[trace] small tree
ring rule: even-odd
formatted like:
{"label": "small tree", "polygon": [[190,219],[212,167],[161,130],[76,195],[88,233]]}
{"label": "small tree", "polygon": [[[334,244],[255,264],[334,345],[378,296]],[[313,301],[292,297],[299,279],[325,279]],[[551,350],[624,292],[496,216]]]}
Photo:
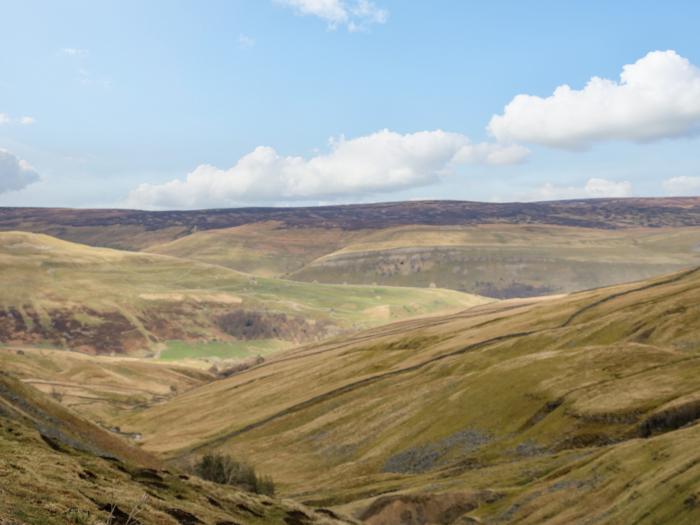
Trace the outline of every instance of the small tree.
{"label": "small tree", "polygon": [[250,492],[272,496],[275,492],[275,484],[271,477],[267,476],[258,476],[253,467],[247,463],[234,460],[230,455],[213,453],[209,453],[201,457],[194,467],[194,472],[200,477],[204,479],[215,483],[236,486]]}

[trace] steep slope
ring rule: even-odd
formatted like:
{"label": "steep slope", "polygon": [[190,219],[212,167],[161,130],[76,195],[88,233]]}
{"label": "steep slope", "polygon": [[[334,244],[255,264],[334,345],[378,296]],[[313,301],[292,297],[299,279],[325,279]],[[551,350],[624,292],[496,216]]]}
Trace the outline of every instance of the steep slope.
{"label": "steep slope", "polygon": [[38,392],[0,372],[0,523],[48,525],[112,523],[117,524],[210,524],[253,523],[267,524],[314,523],[324,524],[349,523],[326,511],[313,509],[290,502],[245,493],[232,487],[216,486],[185,474],[165,469],[158,461],[85,421]]}
{"label": "steep slope", "polygon": [[141,254],[73,244],[43,235],[11,232],[0,234],[0,342],[45,343],[91,353],[128,353],[144,355],[159,352],[168,341],[181,340],[197,343],[191,353],[196,356],[206,342],[263,340],[290,344],[320,339],[329,335],[407,317],[454,310],[483,302],[482,298],[445,290],[428,290],[388,287],[320,285],[254,277],[222,267],[151,254]]}
{"label": "steep slope", "polygon": [[[696,523],[700,509],[695,503],[700,485],[700,462],[696,458],[700,433],[693,425],[700,415],[700,269],[647,281],[536,301],[507,301],[440,318],[409,321],[371,330],[346,339],[293,351],[227,380],[197,388],[169,402],[123,420],[126,427],[143,431],[145,449],[175,458],[186,458],[214,448],[246,455],[277,476],[286,492],[317,503],[338,505],[381,523],[381,508],[411,512],[421,505],[447,505],[444,494],[457,494],[458,517],[468,511],[485,522],[564,523],[591,518],[650,523],[673,514],[675,523]],[[426,504],[406,495],[415,492],[431,495]],[[370,503],[382,493],[402,498]]]}

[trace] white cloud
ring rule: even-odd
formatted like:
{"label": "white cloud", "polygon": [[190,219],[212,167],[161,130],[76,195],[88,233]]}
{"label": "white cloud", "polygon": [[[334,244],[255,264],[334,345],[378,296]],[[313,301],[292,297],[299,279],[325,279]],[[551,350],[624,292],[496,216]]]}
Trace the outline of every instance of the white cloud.
{"label": "white cloud", "polygon": [[238,38],[239,47],[246,48],[254,47],[256,42],[255,39],[249,36],[244,34],[240,34]]}
{"label": "white cloud", "polygon": [[678,196],[700,196],[700,177],[684,176],[677,176],[663,181],[663,186],[668,194]]}
{"label": "white cloud", "polygon": [[342,138],[330,140],[330,152],[306,159],[298,156],[282,156],[270,147],[259,147],[239,159],[233,167],[225,170],[209,165],[200,165],[183,179],[176,179],[160,185],[142,184],[131,192],[126,203],[130,206],[152,208],[186,208],[224,206],[245,202],[294,201],[345,196],[357,196],[398,190],[430,184],[453,172],[458,164],[510,164],[523,161],[529,152],[521,146],[490,144],[472,144],[465,135],[437,130],[402,135],[388,130],[384,130],[369,135],[349,140]]}
{"label": "white cloud", "polygon": [[39,180],[39,175],[25,160],[19,159],[11,153],[5,150],[0,149],[0,193],[22,189],[30,184]]}
{"label": "white cloud", "polygon": [[276,0],[276,2],[294,8],[299,14],[316,16],[326,21],[329,28],[334,29],[345,24],[349,31],[358,31],[364,29],[370,24],[384,24],[389,16],[388,10],[379,7],[369,0]]}
{"label": "white cloud", "polygon": [[633,64],[624,65],[619,81],[592,77],[583,89],[577,91],[566,85],[559,86],[550,97],[544,98],[524,94],[518,95],[506,106],[502,115],[494,115],[488,126],[490,133],[500,141],[536,143],[554,147],[577,149],[589,147],[594,142],[608,140],[626,140],[642,142],[694,134],[700,130],[700,69],[673,51],[653,51]]}
{"label": "white cloud", "polygon": [[614,198],[627,197],[632,194],[632,184],[628,181],[622,181],[618,182],[600,178],[590,178],[584,186],[560,186],[550,183],[546,183],[533,191],[521,196],[518,200],[529,201],[536,201],[574,199],[601,198],[610,197]]}
{"label": "white cloud", "polygon": [[65,47],[60,50],[61,54],[69,56],[85,56],[89,54],[88,50],[79,48],[69,47]]}
{"label": "white cloud", "polygon": [[14,118],[9,115],[4,113],[0,113],[0,125],[11,124],[31,125],[35,123],[35,118],[28,116],[23,116],[18,118]]}

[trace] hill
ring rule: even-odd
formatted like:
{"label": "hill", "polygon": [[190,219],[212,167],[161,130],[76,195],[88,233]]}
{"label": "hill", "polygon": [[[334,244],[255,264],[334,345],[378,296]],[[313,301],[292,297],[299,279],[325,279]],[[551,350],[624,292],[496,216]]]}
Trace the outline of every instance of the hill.
{"label": "hill", "polygon": [[524,297],[567,292],[637,280],[700,264],[700,198],[632,198],[523,203],[488,203],[445,201],[428,201],[290,208],[250,208],[154,212],[131,210],[89,210],[17,208],[0,208],[0,230],[17,230],[46,234],[83,244],[161,254],[221,266],[263,277],[332,284],[350,284],[419,287],[435,286],[497,298]]}
{"label": "hill", "polygon": [[0,523],[23,525],[51,525],[108,523],[126,525],[171,524],[192,525],[207,523],[222,525],[236,523],[285,524],[336,524],[349,522],[326,510],[312,509],[295,503],[247,493],[235,488],[215,485],[181,472],[166,469],[159,461],[82,419],[32,388],[22,384],[2,372],[0,379]]}
{"label": "hill", "polygon": [[579,200],[524,203],[487,203],[456,201],[423,201],[308,207],[274,208],[244,208],[177,211],[153,211],[105,209],[17,208],[0,208],[0,231],[23,231],[46,234],[84,244],[136,250],[173,240],[198,231],[228,228],[261,222],[276,221],[288,228],[313,228],[349,230],[378,229],[407,225],[542,224],[607,229],[650,227],[669,227],[700,226],[700,198],[685,197],[681,198],[636,198]]}
{"label": "hill", "polygon": [[700,372],[700,270],[692,270],[646,281],[540,300],[514,300],[479,306],[455,315],[408,321],[286,353],[231,378],[197,388],[142,413],[123,416],[121,425],[144,433],[144,449],[181,461],[210,449],[245,454],[266,470],[275,472],[283,491],[311,503],[336,506],[372,523],[395,523],[398,516],[430,516],[435,523],[464,523],[696,523],[700,517],[700,414],[697,377]]}
{"label": "hill", "polygon": [[173,363],[153,360],[121,357],[93,356],[77,352],[43,348],[14,347],[10,346],[0,347],[0,362],[4,371],[41,391],[62,404],[79,412],[81,416],[106,428],[111,428],[111,419],[125,411],[137,410],[166,400],[195,387],[218,379],[215,375],[201,367],[187,366],[182,362]]}
{"label": "hill", "polygon": [[260,342],[254,349],[258,353],[390,321],[401,318],[456,310],[486,301],[482,298],[451,291],[372,286],[332,286],[253,277],[227,268],[158,255],[134,253],[75,244],[38,234],[7,232],[0,235],[0,342],[45,344],[92,353],[153,355],[168,348],[168,342],[180,342],[179,354],[208,355],[208,343],[214,344],[213,353],[220,355],[240,355],[249,342]]}
{"label": "hill", "polygon": [[309,229],[287,228],[277,223],[262,223],[227,229],[198,232],[168,243],[149,247],[146,251],[217,264],[262,275],[277,276],[309,282],[365,284],[448,288],[498,298],[524,297],[569,292],[642,279],[700,264],[700,228],[631,228],[614,230],[545,225],[523,225],[493,224],[462,226],[407,226],[370,230]]}

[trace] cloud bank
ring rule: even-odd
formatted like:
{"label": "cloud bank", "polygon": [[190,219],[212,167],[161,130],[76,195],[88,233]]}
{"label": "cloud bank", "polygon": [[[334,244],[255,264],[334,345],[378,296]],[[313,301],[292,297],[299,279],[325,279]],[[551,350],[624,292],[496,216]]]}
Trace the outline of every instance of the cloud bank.
{"label": "cloud bank", "polygon": [[601,178],[591,178],[582,186],[561,186],[550,183],[546,183],[533,191],[523,196],[521,200],[530,201],[562,200],[569,199],[610,198],[618,198],[632,196],[632,184],[628,181],[621,181],[617,182]]}
{"label": "cloud bank", "polygon": [[474,144],[464,135],[440,130],[403,134],[384,130],[369,135],[349,140],[342,138],[330,140],[330,152],[309,158],[294,156],[283,156],[270,147],[261,146],[239,159],[233,167],[224,170],[210,165],[200,165],[184,178],[157,185],[143,183],[129,194],[126,205],[142,208],[190,208],[233,205],[243,202],[297,201],[355,196],[399,190],[430,184],[451,173],[456,166],[466,164],[499,165],[518,163],[526,158],[529,151],[522,146],[487,143]]}
{"label": "cloud bank", "polygon": [[384,24],[389,16],[388,10],[379,7],[369,0],[276,0],[277,3],[291,7],[299,14],[316,16],[326,21],[330,29],[334,29],[340,26],[345,26],[351,31],[361,30],[371,24]]}
{"label": "cloud bank", "polygon": [[662,185],[668,194],[676,196],[700,196],[700,177],[686,176],[678,176],[665,180]]}
{"label": "cloud bank", "polygon": [[599,141],[612,140],[624,140],[642,142],[694,134],[700,130],[700,69],[673,51],[653,51],[633,64],[625,65],[618,81],[597,77],[592,77],[583,89],[577,91],[566,85],[558,86],[551,96],[545,98],[524,94],[517,95],[505,108],[501,115],[493,115],[487,129],[498,141],[534,143],[559,148],[584,149]]}
{"label": "cloud bank", "polygon": [[26,161],[19,159],[11,153],[5,150],[0,149],[0,193],[22,189],[31,184],[39,180],[39,175]]}

